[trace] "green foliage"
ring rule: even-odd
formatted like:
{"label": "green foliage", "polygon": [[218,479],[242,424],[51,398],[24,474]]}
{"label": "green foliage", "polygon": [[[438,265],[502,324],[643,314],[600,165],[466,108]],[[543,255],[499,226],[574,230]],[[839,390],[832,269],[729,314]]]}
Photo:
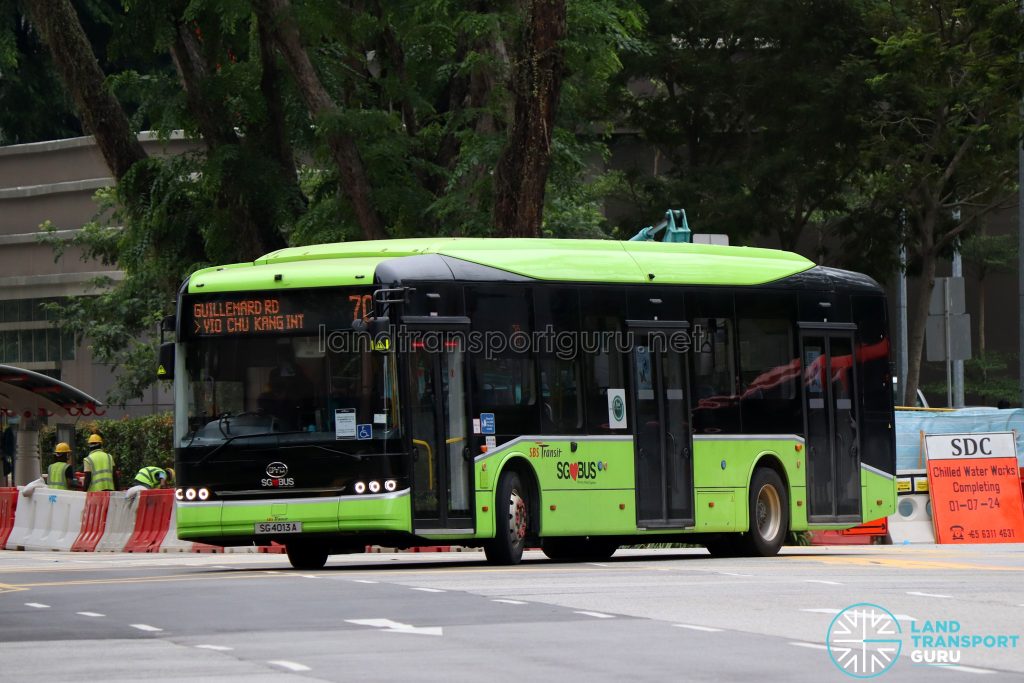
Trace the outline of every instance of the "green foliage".
{"label": "green foliage", "polygon": [[[88,453],[87,440],[92,433],[99,433],[104,439],[103,449],[113,456],[118,477],[119,488],[128,489],[138,470],[145,466],[174,467],[174,454],[172,442],[173,418],[169,412],[136,418],[127,418],[116,420],[98,420],[77,423],[75,429],[75,442],[72,446],[76,471],[82,471],[82,461]],[[40,431],[39,442],[43,472],[54,461],[53,454],[56,443],[56,429],[52,426],[45,426]]]}
{"label": "green foliage", "polygon": [[[967,405],[978,405],[995,406],[1004,401],[1011,405],[1018,405],[1020,398],[1020,388],[1017,379],[1011,376],[1011,367],[1016,367],[1016,354],[1007,354],[990,351],[964,362],[964,389]],[[945,397],[947,392],[945,381],[929,383],[922,388],[930,395]],[[938,368],[940,364],[933,362],[937,373],[945,371]]]}

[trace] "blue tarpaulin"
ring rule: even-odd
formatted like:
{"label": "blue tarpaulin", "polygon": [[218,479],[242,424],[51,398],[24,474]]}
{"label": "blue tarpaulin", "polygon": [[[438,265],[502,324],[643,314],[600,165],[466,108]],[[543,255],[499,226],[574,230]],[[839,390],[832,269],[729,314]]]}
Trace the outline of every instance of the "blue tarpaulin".
{"label": "blue tarpaulin", "polygon": [[896,410],[896,435],[897,471],[924,469],[920,433],[935,434],[997,432],[1016,431],[1016,444],[1019,462],[1024,465],[1024,409],[969,408],[938,412],[911,410]]}

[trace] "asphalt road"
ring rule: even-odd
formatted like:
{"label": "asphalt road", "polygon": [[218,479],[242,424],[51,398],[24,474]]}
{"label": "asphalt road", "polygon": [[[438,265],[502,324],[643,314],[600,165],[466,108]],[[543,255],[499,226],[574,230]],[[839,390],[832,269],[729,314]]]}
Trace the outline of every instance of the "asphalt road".
{"label": "asphalt road", "polygon": [[[868,602],[885,609],[898,624],[900,652],[889,669],[877,657],[874,666],[883,681],[1023,680],[1024,666],[1024,545],[788,548],[781,557],[765,559],[712,559],[702,550],[621,551],[602,563],[556,564],[531,551],[517,568],[485,565],[481,553],[360,555],[333,557],[323,571],[292,571],[283,555],[173,554],[149,555],[0,552],[0,679],[5,681],[324,680],[505,680],[850,681],[832,660],[849,663],[839,637],[847,606]],[[977,647],[953,648],[960,656],[950,667],[913,662],[914,654],[951,648],[922,647],[922,628],[956,628],[956,634],[982,636]],[[881,641],[857,631],[855,654]],[[987,635],[1006,636],[1005,647],[985,647]]]}

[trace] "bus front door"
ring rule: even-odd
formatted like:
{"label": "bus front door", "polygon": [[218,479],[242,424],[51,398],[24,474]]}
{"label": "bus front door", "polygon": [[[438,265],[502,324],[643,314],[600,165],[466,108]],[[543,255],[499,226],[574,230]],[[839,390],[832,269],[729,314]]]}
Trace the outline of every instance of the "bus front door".
{"label": "bus front door", "polygon": [[436,533],[472,533],[474,529],[472,514],[472,458],[468,457],[468,441],[465,368],[466,356],[460,340],[440,333],[424,334],[421,341],[413,341],[408,357],[406,402],[413,453],[413,532],[424,536]]}
{"label": "bus front door", "polygon": [[805,419],[808,501],[808,521],[812,523],[861,522],[859,435],[856,407],[857,390],[852,326],[844,326],[839,329],[804,329],[801,336],[801,354],[803,366],[803,396]]}
{"label": "bus front door", "polygon": [[656,322],[655,327],[645,321],[629,324],[633,339],[632,362],[632,392],[635,457],[637,523],[639,528],[680,528],[693,525],[693,474],[688,382],[686,355],[680,344],[688,334],[686,323]]}

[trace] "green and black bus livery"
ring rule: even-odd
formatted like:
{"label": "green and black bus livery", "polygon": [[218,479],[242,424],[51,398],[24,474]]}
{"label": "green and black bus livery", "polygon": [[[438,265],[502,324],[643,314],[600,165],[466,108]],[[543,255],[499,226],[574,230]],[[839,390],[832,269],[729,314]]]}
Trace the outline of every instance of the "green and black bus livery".
{"label": "green and black bus livery", "polygon": [[295,567],[321,567],[329,554],[358,551],[370,544],[404,547],[438,543],[482,546],[491,562],[518,563],[524,547],[538,545],[554,559],[606,558],[621,544],[674,541],[704,544],[714,555],[775,554],[789,531],[846,528],[890,515],[895,508],[895,456],[888,325],[884,293],[874,281],[860,274],[817,266],[798,255],[773,250],[706,245],[582,240],[423,238],[288,248],[249,263],[210,268],[194,273],[181,288],[170,372],[174,376],[178,536],[220,545],[284,543]]}

